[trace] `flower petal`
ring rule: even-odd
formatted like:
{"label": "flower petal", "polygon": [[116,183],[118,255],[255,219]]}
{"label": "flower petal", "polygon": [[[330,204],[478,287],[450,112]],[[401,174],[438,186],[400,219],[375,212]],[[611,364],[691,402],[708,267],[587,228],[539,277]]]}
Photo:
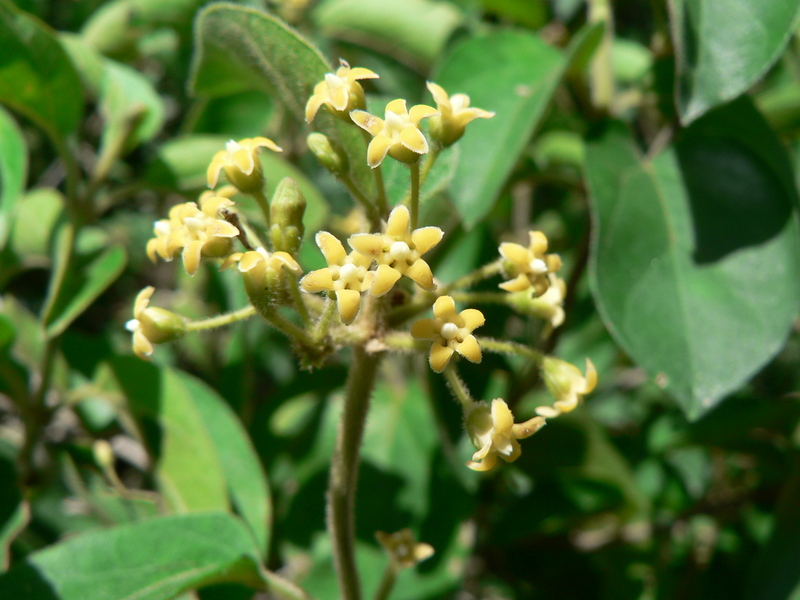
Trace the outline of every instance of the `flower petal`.
{"label": "flower petal", "polygon": [[348,240],[348,244],[357,252],[375,261],[382,256],[383,250],[383,242],[381,234],[352,234]]}
{"label": "flower petal", "polygon": [[336,290],[337,305],[342,322],[348,326],[355,318],[359,310],[361,294],[357,290]]}
{"label": "flower petal", "polygon": [[265,137],[256,137],[241,141],[240,144],[244,145],[252,150],[261,147],[265,147],[275,152],[282,152],[282,148],[270,139]]}
{"label": "flower petal", "polygon": [[449,361],[454,351],[453,349],[447,346],[434,342],[431,347],[430,357],[429,360],[431,368],[436,372],[441,373],[444,369]]}
{"label": "flower petal", "polygon": [[450,321],[456,314],[456,310],[455,303],[452,297],[448,296],[441,296],[434,302],[433,309],[433,313],[435,317],[444,321]]}
{"label": "flower petal", "polygon": [[220,173],[224,165],[227,161],[227,152],[223,150],[216,153],[212,159],[207,170],[207,178],[208,186],[213,189],[217,186]]}
{"label": "flower petal", "polygon": [[506,242],[500,244],[499,248],[499,252],[503,257],[512,262],[522,265],[527,265],[530,259],[530,254],[528,249],[518,244]]}
{"label": "flower petal", "polygon": [[433,116],[440,113],[436,109],[430,106],[421,104],[413,106],[410,110],[409,115],[410,119],[413,123],[418,125],[421,119]]}
{"label": "flower petal", "polygon": [[410,220],[410,216],[409,209],[404,205],[397,205],[391,212],[388,218],[386,230],[386,235],[393,237],[400,237],[406,235],[408,232]]}
{"label": "flower petal", "polygon": [[536,256],[540,256],[546,253],[548,248],[548,241],[546,236],[540,231],[529,231],[530,245],[530,249]]}
{"label": "flower petal", "polygon": [[247,175],[252,174],[255,168],[255,162],[254,151],[250,150],[243,146],[230,153],[230,159],[233,165],[234,165],[243,173]]}
{"label": "flower petal", "polygon": [[201,257],[202,249],[204,242],[200,241],[193,241],[184,247],[182,256],[185,269],[190,276],[194,276],[199,268]]}
{"label": "flower petal", "polygon": [[517,439],[524,439],[531,436],[544,426],[546,422],[542,416],[534,417],[524,422],[512,425],[512,436]]}
{"label": "flower petal", "polygon": [[498,285],[500,288],[510,292],[517,292],[527,290],[531,286],[530,281],[526,275],[520,273],[515,279],[504,282]]}
{"label": "flower petal", "polygon": [[429,226],[414,230],[411,235],[412,241],[416,250],[417,250],[421,256],[437,245],[441,240],[444,234],[444,233],[439,227],[433,226]]}
{"label": "flower petal", "polygon": [[313,293],[328,290],[333,290],[334,284],[331,272],[329,268],[325,268],[308,272],[300,281],[300,286],[304,291]]}
{"label": "flower petal", "polygon": [[408,115],[408,111],[406,105],[406,101],[403,99],[395,99],[387,104],[386,109],[386,113],[391,112],[398,115],[404,116]]}
{"label": "flower petal", "polygon": [[469,335],[465,337],[464,341],[456,346],[456,351],[473,363],[480,363],[482,359],[482,355],[479,343],[477,341],[474,335]]}
{"label": "flower petal", "polygon": [[142,329],[138,329],[133,332],[133,350],[138,357],[142,359],[147,359],[154,353],[154,346],[141,330]]}
{"label": "flower petal", "polygon": [[380,76],[368,69],[361,67],[355,67],[350,69],[348,75],[347,73],[347,78],[352,81],[358,80],[369,79],[376,79]]}
{"label": "flower petal", "polygon": [[427,80],[426,85],[428,89],[432,95],[436,104],[441,108],[443,106],[450,108],[450,101],[449,96],[445,90],[442,87],[435,83]]}
{"label": "flower petal", "polygon": [[156,289],[152,286],[147,286],[137,294],[134,304],[134,317],[138,319],[139,317],[147,307],[149,305],[150,299]]}
{"label": "flower petal", "polygon": [[305,110],[305,119],[307,123],[311,123],[314,119],[321,106],[324,104],[326,97],[322,94],[318,93],[314,93],[308,100]]}
{"label": "flower petal", "polygon": [[264,256],[256,251],[249,251],[244,253],[239,262],[238,269],[242,273],[248,272],[257,267],[264,260]]}
{"label": "flower petal", "polygon": [[433,291],[436,289],[436,285],[433,279],[433,275],[429,265],[423,259],[418,259],[406,269],[404,274],[411,279],[422,288],[427,291]]}
{"label": "flower petal", "polygon": [[500,398],[492,400],[491,410],[494,432],[499,433],[506,434],[510,433],[514,424],[514,417],[506,402]]}
{"label": "flower petal", "polygon": [[420,319],[413,323],[411,329],[411,334],[413,338],[422,339],[433,340],[437,338],[439,334],[440,325],[438,320],[427,318],[425,319]]}
{"label": "flower petal", "polygon": [[416,127],[408,127],[403,129],[400,135],[400,141],[403,146],[418,154],[426,154],[429,150],[428,143],[422,132]]}
{"label": "flower petal", "polygon": [[350,112],[351,120],[363,129],[375,136],[382,132],[384,128],[384,122],[382,119],[362,110],[354,110]]}
{"label": "flower petal", "polygon": [[541,406],[537,407],[535,412],[541,417],[546,418],[554,418],[560,415],[561,413],[560,411],[550,406]]}
{"label": "flower petal", "polygon": [[485,323],[485,318],[482,312],[476,309],[465,309],[458,314],[464,320],[464,327],[468,329],[470,332],[481,326]]}
{"label": "flower petal", "polygon": [[400,279],[401,275],[397,270],[387,265],[380,265],[376,271],[375,278],[369,292],[372,296],[379,297],[384,295],[392,289],[396,282]]}
{"label": "flower petal", "polygon": [[343,245],[337,238],[327,231],[321,231],[316,234],[315,240],[322,253],[325,258],[328,265],[330,266],[343,264],[347,254]]}
{"label": "flower petal", "polygon": [[293,257],[288,252],[278,251],[272,254],[269,260],[268,268],[275,269],[283,268],[297,275],[301,275],[303,271],[301,267]]}
{"label": "flower petal", "polygon": [[370,142],[367,151],[367,158],[368,166],[375,168],[381,164],[389,150],[395,143],[390,137],[378,133]]}
{"label": "flower petal", "polygon": [[582,391],[579,393],[587,394],[593,391],[597,385],[598,377],[596,369],[591,360],[587,356],[586,361],[586,367],[585,384]]}
{"label": "flower petal", "polygon": [[469,461],[465,463],[470,469],[477,471],[488,471],[495,467],[497,461],[497,457],[496,453],[489,453],[481,462]]}

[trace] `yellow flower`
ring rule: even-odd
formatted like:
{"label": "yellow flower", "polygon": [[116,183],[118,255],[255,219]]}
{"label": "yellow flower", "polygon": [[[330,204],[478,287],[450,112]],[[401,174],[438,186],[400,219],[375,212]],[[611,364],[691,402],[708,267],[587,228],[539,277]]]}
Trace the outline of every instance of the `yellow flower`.
{"label": "yellow flower", "polygon": [[300,282],[302,289],[308,292],[333,291],[336,296],[338,309],[343,323],[350,324],[355,318],[359,310],[361,293],[370,287],[375,277],[375,271],[369,271],[372,259],[354,251],[348,255],[340,241],[330,233],[322,231],[317,234],[315,239],[326,260],[328,267],[310,272]]}
{"label": "yellow flower", "polygon": [[357,125],[371,134],[373,138],[368,147],[367,155],[369,167],[375,168],[380,165],[387,153],[393,158],[401,162],[412,164],[417,162],[421,156],[429,151],[428,143],[419,126],[421,119],[438,114],[435,108],[425,105],[415,105],[409,111],[406,106],[406,100],[397,99],[390,102],[385,108],[385,120],[361,110],[351,111],[350,116]]}
{"label": "yellow flower", "polygon": [[496,113],[469,106],[471,100],[467,94],[455,94],[450,97],[441,86],[429,81],[427,86],[435,101],[440,114],[431,118],[430,123],[430,137],[444,147],[450,146],[463,136],[467,124],[478,118],[488,119],[493,117]]}
{"label": "yellow flower", "polygon": [[521,448],[518,440],[531,436],[545,424],[545,419],[540,416],[518,424],[514,424],[514,417],[504,400],[499,398],[492,401],[491,408],[482,402],[476,404],[466,417],[465,423],[468,434],[474,446],[477,450],[473,455],[472,460],[467,462],[467,466],[476,471],[489,471],[496,465],[498,456],[509,462],[515,461],[521,455]]}
{"label": "yellow flower", "polygon": [[552,327],[555,328],[563,324],[565,317],[563,306],[566,294],[566,284],[563,279],[554,274],[548,274],[549,286],[547,290],[539,297],[533,298],[529,301],[529,306],[530,310],[533,314],[549,321]]}
{"label": "yellow flower", "polygon": [[548,240],[542,232],[536,231],[529,232],[530,244],[527,248],[521,245],[513,243],[502,243],[499,248],[499,252],[508,261],[504,268],[514,278],[499,285],[499,288],[512,292],[523,291],[532,286],[537,296],[543,293],[549,288],[548,273],[553,273],[559,270],[561,266],[561,260],[558,254],[546,254],[548,246]]}
{"label": "yellow flower", "polygon": [[282,149],[271,140],[264,137],[242,139],[238,142],[230,139],[226,145],[226,149],[220,151],[215,154],[207,170],[207,178],[209,187],[213,189],[218,185],[220,172],[225,171],[228,182],[244,193],[260,192],[264,184],[263,174],[261,164],[258,158],[258,148],[265,147],[275,152],[282,152]]}
{"label": "yellow flower", "polygon": [[538,415],[548,418],[552,418],[571,411],[575,409],[585,395],[593,391],[596,386],[598,379],[597,372],[591,360],[586,358],[586,375],[582,375],[578,368],[570,363],[553,357],[545,357],[542,366],[543,378],[548,389],[555,399],[553,407],[542,406],[535,409]]}
{"label": "yellow flower", "polygon": [[285,269],[299,276],[302,274],[302,269],[295,259],[289,254],[281,251],[270,253],[260,246],[255,250],[230,255],[224,262],[220,269],[224,270],[236,263],[238,270],[242,273],[245,285],[250,295],[261,295],[269,288],[270,277],[277,278],[280,274],[281,269]]}
{"label": "yellow flower", "polygon": [[397,571],[403,568],[410,568],[432,556],[434,553],[434,549],[430,544],[424,543],[417,543],[410,529],[407,528],[391,534],[380,531],[376,531],[376,537],[389,556],[393,568]]}
{"label": "yellow flower", "polygon": [[365,105],[364,91],[358,80],[379,78],[377,74],[365,68],[351,68],[347,62],[340,59],[340,66],[335,73],[327,73],[324,80],[317,84],[312,95],[307,102],[305,113],[306,122],[311,124],[321,106],[325,105],[334,116],[349,122],[349,112],[355,109],[363,109]]}
{"label": "yellow flower", "polygon": [[234,238],[239,235],[238,229],[229,222],[217,218],[219,211],[233,205],[232,201],[227,198],[219,196],[210,196],[204,194],[201,198],[200,209],[194,201],[174,206],[170,211],[169,218],[157,221],[154,226],[155,237],[148,241],[146,250],[149,257],[155,261],[156,256],[160,256],[165,260],[170,261],[182,250],[184,267],[190,275],[194,275],[199,268],[201,257],[222,258],[230,254]]}
{"label": "yellow flower", "polygon": [[440,296],[433,305],[434,319],[420,319],[412,325],[411,333],[413,337],[433,341],[430,354],[430,364],[432,369],[437,372],[442,372],[455,351],[474,363],[479,363],[482,359],[481,349],[472,331],[484,324],[485,318],[481,311],[474,309],[466,309],[457,314],[455,304],[451,296]]}
{"label": "yellow flower", "polygon": [[162,343],[176,339],[186,332],[186,319],[176,314],[164,309],[149,306],[150,299],[155,290],[153,286],[147,286],[137,295],[134,305],[134,318],[126,322],[126,329],[132,333],[134,354],[143,359],[148,359],[153,353],[155,344]]}
{"label": "yellow flower", "polygon": [[444,232],[436,226],[429,226],[410,231],[410,216],[408,208],[400,204],[390,213],[384,234],[354,234],[348,240],[349,245],[355,250],[368,258],[376,261],[378,265],[375,278],[369,290],[372,295],[378,297],[386,294],[404,274],[425,290],[432,291],[436,288],[430,266],[420,257],[440,242]]}

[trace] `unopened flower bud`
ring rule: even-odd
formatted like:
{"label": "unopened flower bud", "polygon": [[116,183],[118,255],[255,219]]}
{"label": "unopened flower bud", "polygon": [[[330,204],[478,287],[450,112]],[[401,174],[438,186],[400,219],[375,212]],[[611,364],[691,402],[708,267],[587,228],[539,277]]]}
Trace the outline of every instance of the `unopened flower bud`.
{"label": "unopened flower bud", "polygon": [[307,138],[307,144],[309,149],[317,158],[324,167],[334,175],[341,175],[347,172],[348,168],[348,162],[346,154],[339,148],[333,144],[328,137],[321,133],[313,132]]}
{"label": "unopened flower bud", "polygon": [[551,418],[573,410],[578,406],[584,395],[593,391],[597,383],[597,372],[591,360],[586,359],[586,373],[584,377],[576,366],[563,360],[548,356],[544,358],[542,365],[542,376],[548,389],[555,399],[553,407],[544,406],[538,407],[536,413],[543,417]]}
{"label": "unopened flower bud", "polygon": [[274,249],[294,255],[300,246],[304,232],[303,218],[306,207],[306,201],[296,181],[287,177],[280,182],[273,196],[270,207],[271,219],[270,235]]}
{"label": "unopened flower bud", "polygon": [[133,335],[133,345],[134,351],[140,358],[147,359],[153,354],[154,345],[174,340],[182,336],[187,330],[187,319],[181,316],[161,308],[149,306],[150,298],[155,290],[152,286],[148,286],[137,295],[134,307],[134,318],[127,322],[126,327]]}
{"label": "unopened flower bud", "polygon": [[113,450],[108,441],[101,439],[94,441],[92,448],[95,460],[98,465],[105,470],[113,466],[115,458]]}

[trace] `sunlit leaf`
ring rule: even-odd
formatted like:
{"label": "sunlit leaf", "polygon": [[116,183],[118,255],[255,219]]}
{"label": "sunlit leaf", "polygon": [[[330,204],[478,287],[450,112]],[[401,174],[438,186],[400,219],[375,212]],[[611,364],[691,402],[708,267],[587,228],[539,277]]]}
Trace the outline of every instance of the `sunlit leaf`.
{"label": "sunlit leaf", "polygon": [[27,148],[22,133],[11,115],[0,107],[0,248],[4,247],[9,235],[12,219],[18,199],[23,193],[26,181],[28,164]]}

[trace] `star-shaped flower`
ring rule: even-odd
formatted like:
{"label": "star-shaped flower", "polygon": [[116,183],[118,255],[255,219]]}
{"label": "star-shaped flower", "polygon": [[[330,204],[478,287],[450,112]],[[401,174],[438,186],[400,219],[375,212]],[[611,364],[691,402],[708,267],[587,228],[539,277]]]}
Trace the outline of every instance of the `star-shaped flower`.
{"label": "star-shaped flower", "polygon": [[429,544],[416,542],[413,533],[407,528],[391,534],[380,531],[376,531],[376,537],[389,556],[392,565],[396,572],[404,568],[410,568],[432,556],[434,553],[434,548]]}
{"label": "star-shaped flower", "polygon": [[432,117],[430,121],[430,133],[432,138],[443,147],[450,146],[463,136],[467,124],[478,118],[488,119],[493,117],[496,113],[469,106],[470,102],[469,96],[465,94],[455,94],[450,97],[441,86],[429,81],[427,85],[437,105],[437,109],[440,114]]}
{"label": "star-shaped flower", "polygon": [[262,247],[258,247],[256,250],[232,254],[224,262],[220,269],[224,270],[236,263],[238,270],[242,273],[246,288],[251,296],[262,294],[268,289],[270,276],[279,277],[281,269],[285,269],[299,276],[302,272],[302,268],[290,254],[281,251],[270,253]]}
{"label": "star-shaped flower", "polygon": [[514,417],[504,400],[499,398],[492,401],[491,408],[482,402],[476,404],[466,417],[465,423],[468,434],[474,446],[477,450],[473,455],[472,460],[465,464],[472,469],[478,471],[489,471],[496,465],[498,456],[509,462],[515,461],[521,455],[521,448],[518,440],[531,436],[545,424],[545,419],[540,416],[518,424],[514,424]]}
{"label": "star-shaped flower", "polygon": [[186,332],[186,319],[167,310],[155,307],[149,307],[150,299],[155,290],[151,285],[139,292],[135,300],[133,313],[135,317],[126,323],[126,329],[132,333],[133,349],[138,358],[147,359],[154,353],[154,344],[162,343],[176,339]]}
{"label": "star-shaped flower", "polygon": [[308,292],[333,291],[336,295],[338,311],[344,324],[350,324],[356,317],[359,309],[361,294],[371,286],[375,277],[375,271],[368,271],[373,260],[355,251],[347,254],[344,247],[336,237],[326,231],[321,231],[316,235],[315,239],[326,260],[328,267],[310,272],[300,282],[302,289]]}
{"label": "star-shaped flower", "polygon": [[593,391],[596,386],[598,379],[597,372],[591,360],[586,358],[586,373],[584,377],[576,366],[563,360],[548,356],[544,358],[542,365],[543,378],[548,389],[555,399],[554,406],[541,406],[536,409],[538,415],[548,418],[552,418],[571,411],[577,407],[584,395]]}
{"label": "star-shaped flower", "polygon": [[435,108],[425,105],[414,105],[409,111],[406,106],[406,101],[402,99],[390,101],[385,110],[385,120],[362,110],[351,111],[350,116],[355,123],[373,136],[367,151],[368,165],[374,169],[381,164],[387,153],[393,158],[401,162],[412,164],[417,162],[421,156],[429,151],[429,145],[419,126],[420,120],[438,114]]}
{"label": "star-shaped flower", "polygon": [[221,172],[225,172],[228,182],[244,193],[258,192],[262,190],[264,182],[262,167],[258,157],[258,148],[265,147],[275,152],[282,152],[282,149],[271,140],[264,137],[256,137],[254,138],[246,138],[239,141],[229,140],[226,145],[226,149],[220,151],[215,154],[207,170],[207,178],[209,187],[213,189],[217,186]]}
{"label": "star-shaped flower", "polygon": [[530,299],[529,304],[530,311],[535,315],[541,318],[548,320],[553,328],[558,327],[563,324],[565,317],[565,312],[563,306],[566,295],[566,284],[563,279],[554,274],[548,274],[549,287],[541,296]]}
{"label": "star-shaped flower", "polygon": [[239,230],[233,225],[223,219],[217,218],[219,211],[234,204],[230,199],[219,196],[202,195],[200,208],[193,201],[177,205],[170,210],[169,218],[157,221],[154,225],[155,237],[147,242],[147,255],[154,261],[156,256],[161,256],[164,260],[171,261],[182,250],[184,267],[190,275],[194,275],[199,268],[201,257],[216,258],[224,258],[230,254],[234,238],[239,235]]}
{"label": "star-shaped flower", "polygon": [[369,290],[372,295],[378,297],[386,294],[404,274],[425,290],[432,291],[436,288],[430,266],[420,257],[440,242],[444,233],[439,227],[429,226],[410,231],[410,214],[407,206],[399,205],[390,213],[384,234],[354,234],[347,241],[352,248],[366,257],[376,261],[378,265],[375,278]]}
{"label": "star-shaped flower", "polygon": [[334,116],[349,122],[349,112],[356,109],[363,109],[365,105],[364,90],[357,81],[367,79],[375,79],[380,77],[369,69],[357,67],[352,69],[347,62],[340,59],[340,66],[335,73],[327,73],[324,79],[315,86],[314,91],[307,103],[305,113],[306,123],[312,123],[319,109],[324,105]]}
{"label": "star-shaped flower", "polygon": [[482,359],[481,349],[472,331],[484,324],[485,318],[481,311],[474,309],[466,309],[457,314],[454,300],[449,296],[441,296],[435,302],[433,306],[434,319],[420,319],[412,325],[411,333],[413,337],[432,341],[429,361],[432,369],[437,372],[442,372],[455,351],[474,363],[479,363]]}
{"label": "star-shaped flower", "polygon": [[499,287],[507,291],[513,292],[522,291],[532,287],[538,296],[543,293],[549,288],[548,273],[553,273],[559,270],[561,266],[561,257],[556,254],[546,254],[548,246],[548,240],[542,232],[532,230],[529,234],[531,244],[527,247],[513,243],[502,243],[499,248],[500,254],[506,259],[507,263],[503,268],[514,278],[498,285]]}

